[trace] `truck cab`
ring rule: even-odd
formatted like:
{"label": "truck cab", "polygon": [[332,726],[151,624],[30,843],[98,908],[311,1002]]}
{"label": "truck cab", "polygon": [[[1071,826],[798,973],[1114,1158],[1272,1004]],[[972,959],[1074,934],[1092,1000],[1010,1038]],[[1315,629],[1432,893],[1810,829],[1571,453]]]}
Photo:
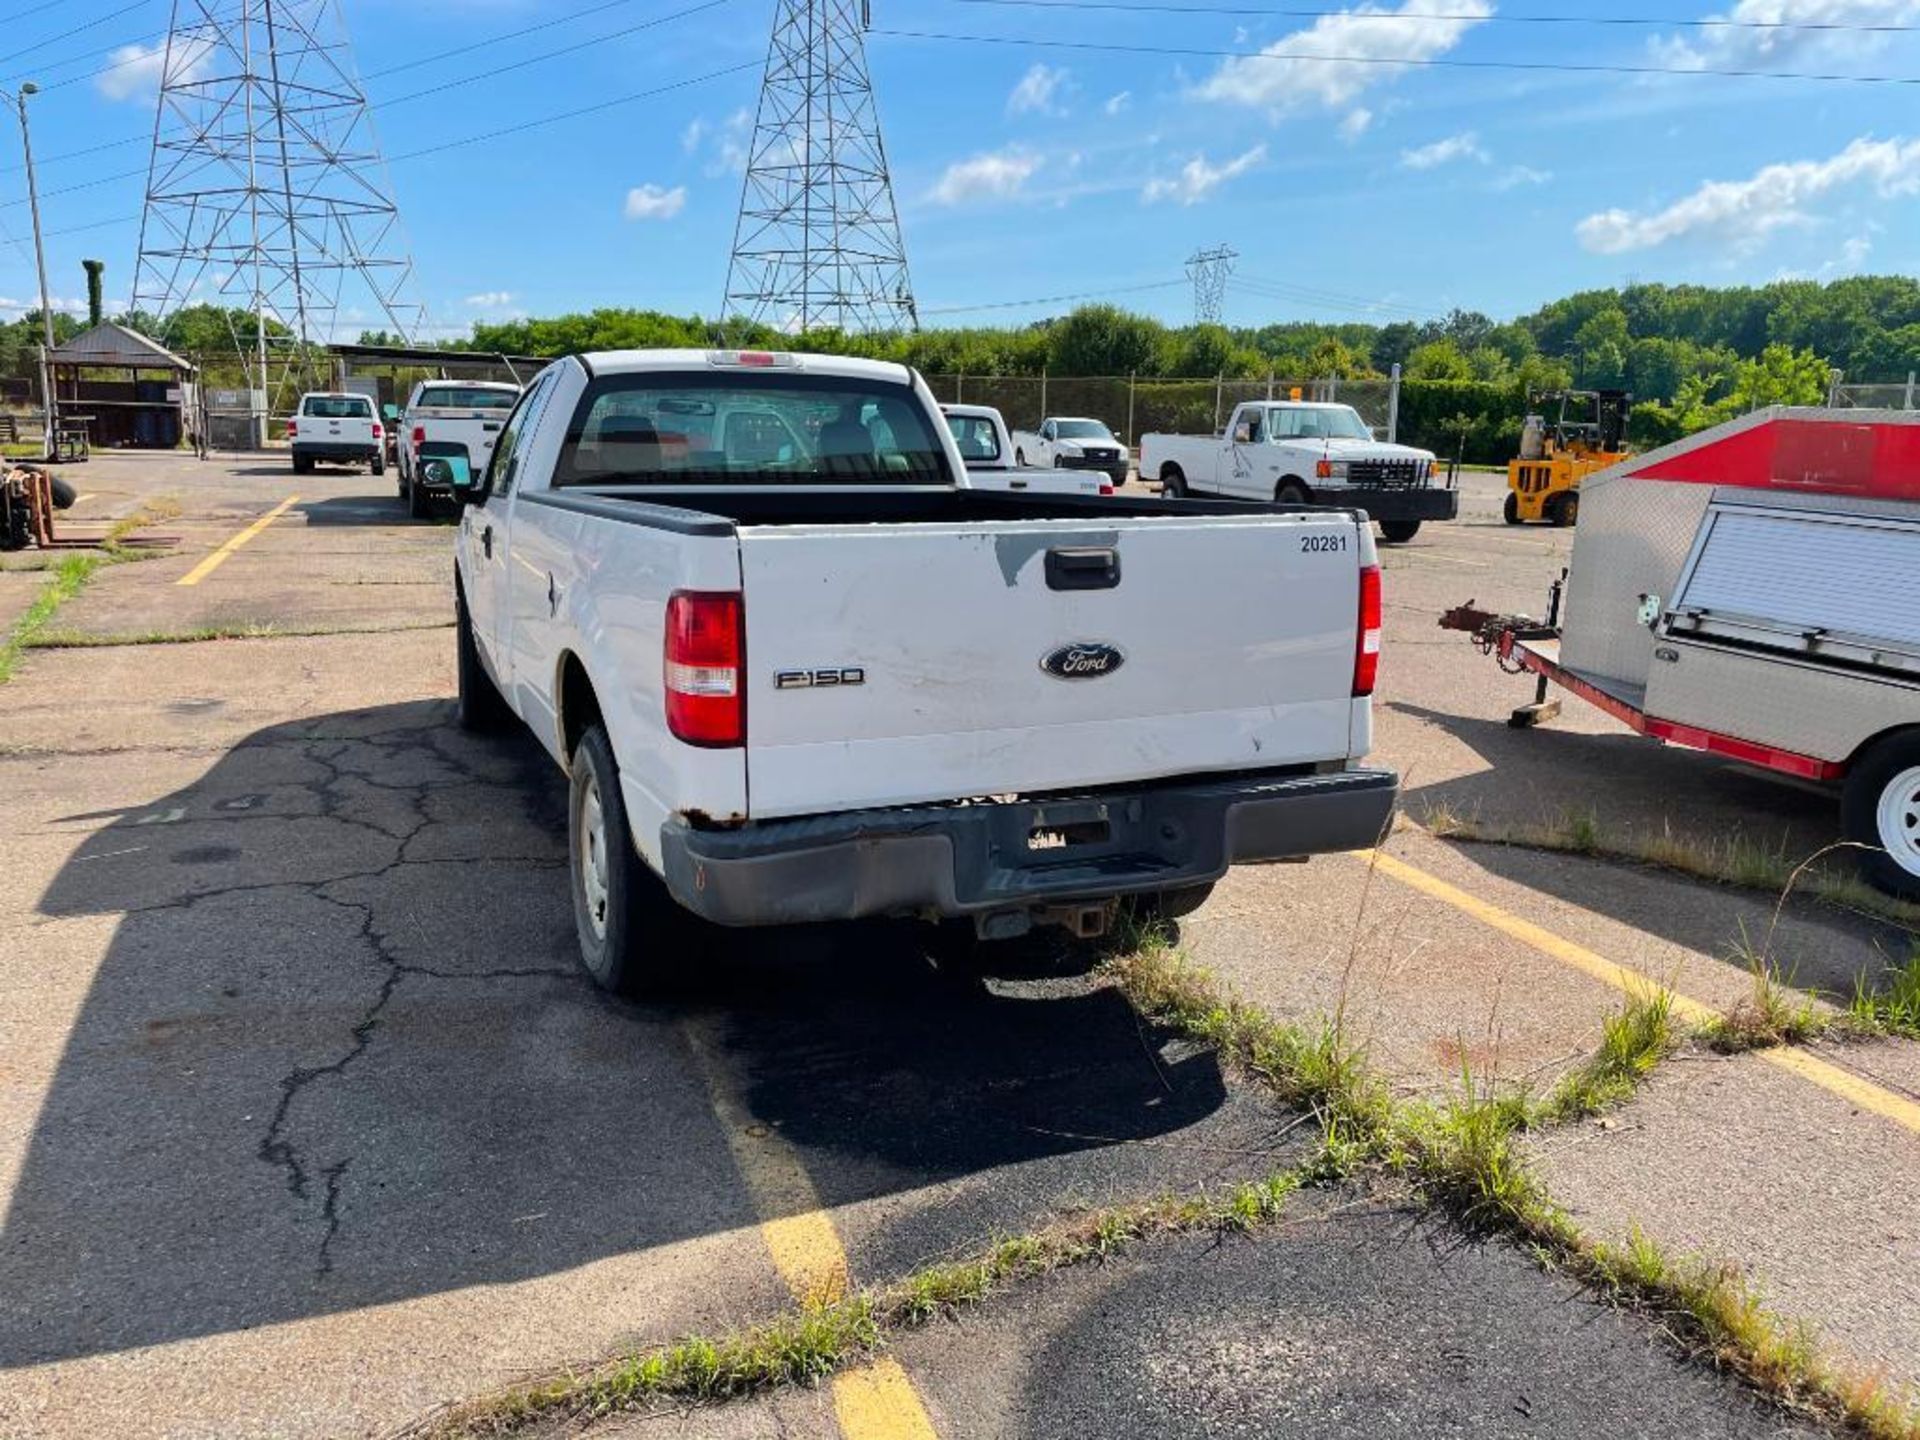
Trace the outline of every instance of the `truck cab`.
{"label": "truck cab", "polygon": [[1016,462],[1014,444],[1001,412],[992,406],[944,404],[940,408],[965,464],[969,482],[974,487],[1063,494],[1108,495],[1115,493],[1115,485],[1106,473],[1062,468],[1046,469],[1022,465]]}
{"label": "truck cab", "polygon": [[1114,435],[1105,422],[1091,417],[1050,416],[1043,419],[1037,430],[1013,432],[1015,463],[1020,466],[1095,471],[1104,474],[1115,488],[1126,484],[1131,467],[1128,447]]}
{"label": "truck cab", "polygon": [[398,492],[416,518],[427,516],[435,500],[448,500],[486,467],[506,419],[521,394],[519,385],[501,382],[428,380],[415,385],[401,418],[402,437],[398,449]]}

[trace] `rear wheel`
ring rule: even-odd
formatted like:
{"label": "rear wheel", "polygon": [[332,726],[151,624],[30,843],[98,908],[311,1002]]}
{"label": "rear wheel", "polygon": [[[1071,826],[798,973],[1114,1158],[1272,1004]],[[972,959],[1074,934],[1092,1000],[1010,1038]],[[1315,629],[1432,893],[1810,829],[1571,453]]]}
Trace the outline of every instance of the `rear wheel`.
{"label": "rear wheel", "polygon": [[1920,899],[1920,732],[1908,732],[1883,739],[1868,749],[1848,777],[1841,806],[1848,839],[1867,848],[1859,863],[1868,880],[1883,891],[1911,899]]}
{"label": "rear wheel", "polygon": [[1282,481],[1275,491],[1275,502],[1284,505],[1302,505],[1311,503],[1312,496],[1305,484],[1297,479],[1290,478]]}
{"label": "rear wheel", "polygon": [[292,458],[292,467],[295,474],[311,474],[314,469],[314,462],[312,457],[295,454]]}
{"label": "rear wheel", "polygon": [[1160,478],[1163,495],[1175,498],[1183,498],[1189,493],[1183,472],[1177,465],[1170,464],[1163,467]]}
{"label": "rear wheel", "polygon": [[1579,503],[1578,493],[1574,491],[1567,491],[1553,497],[1547,502],[1545,513],[1549,522],[1556,527],[1563,528],[1570,527],[1577,523]]}
{"label": "rear wheel", "polygon": [[384,454],[376,453],[370,461],[370,473],[376,477],[384,475],[386,467]]}
{"label": "rear wheel", "polygon": [[409,514],[412,518],[421,519],[429,518],[431,511],[431,500],[427,492],[416,482],[407,485],[406,490]]}
{"label": "rear wheel", "polygon": [[1518,495],[1510,491],[1505,500],[1502,513],[1505,523],[1509,525],[1518,525],[1522,523],[1519,512]]}
{"label": "rear wheel", "polygon": [[1419,520],[1385,520],[1378,522],[1385,542],[1396,544],[1403,544],[1412,540],[1420,530],[1423,522]]}
{"label": "rear wheel", "polygon": [[457,717],[461,728],[474,732],[485,732],[500,729],[511,713],[479,655],[464,594],[456,587],[456,647]]}
{"label": "rear wheel", "polygon": [[597,985],[614,994],[634,995],[660,989],[667,975],[687,966],[689,947],[697,942],[697,922],[675,902],[663,883],[638,856],[628,824],[615,760],[604,729],[597,723],[586,728],[572,755],[569,818],[570,866],[576,923],[582,962]]}

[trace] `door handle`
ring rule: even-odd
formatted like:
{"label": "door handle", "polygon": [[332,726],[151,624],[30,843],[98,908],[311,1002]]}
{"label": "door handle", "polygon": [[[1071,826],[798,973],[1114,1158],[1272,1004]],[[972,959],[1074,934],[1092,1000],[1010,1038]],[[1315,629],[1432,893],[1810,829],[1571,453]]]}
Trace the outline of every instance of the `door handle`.
{"label": "door handle", "polygon": [[1121,574],[1120,559],[1116,549],[1104,547],[1058,547],[1046,551],[1045,572],[1047,587],[1055,591],[1109,589],[1118,587]]}
{"label": "door handle", "polygon": [[484,432],[497,432],[501,427],[500,422],[483,422],[482,428]]}
{"label": "door handle", "polygon": [[493,554],[493,527],[489,524],[483,528],[482,535],[483,550],[486,558],[491,559]]}

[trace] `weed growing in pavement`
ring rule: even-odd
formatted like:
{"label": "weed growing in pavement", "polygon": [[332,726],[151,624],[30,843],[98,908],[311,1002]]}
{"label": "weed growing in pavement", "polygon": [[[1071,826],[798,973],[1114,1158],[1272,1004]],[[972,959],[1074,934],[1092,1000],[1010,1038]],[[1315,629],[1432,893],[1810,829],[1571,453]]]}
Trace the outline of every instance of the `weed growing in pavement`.
{"label": "weed growing in pavement", "polygon": [[134,632],[93,632],[68,629],[45,629],[28,638],[27,649],[112,648],[203,643],[236,640],[307,638],[343,635],[385,634],[453,628],[452,619],[366,627],[342,626],[293,626],[267,622],[242,622],[177,629]]}
{"label": "weed growing in pavement", "polygon": [[1563,1076],[1535,1110],[1535,1123],[1559,1123],[1593,1116],[1627,1100],[1677,1044],[1672,1021],[1672,991],[1652,986],[1629,997],[1621,1008],[1604,1019],[1601,1042],[1595,1053],[1579,1067]]}
{"label": "weed growing in pavement", "polygon": [[1741,940],[1733,947],[1731,958],[1741,962],[1751,975],[1751,995],[1728,1012],[1703,1024],[1697,1033],[1702,1042],[1719,1053],[1731,1054],[1783,1045],[1803,1044],[1825,1033],[1833,1021],[1812,997],[1794,989],[1764,949],[1755,949],[1743,926]]}
{"label": "weed growing in pavement", "polygon": [[1433,805],[1417,817],[1419,826],[1438,838],[1572,853],[1647,865],[1714,883],[1784,894],[1796,890],[1820,902],[1912,927],[1920,926],[1920,906],[1884,895],[1851,872],[1813,864],[1839,845],[1827,847],[1808,860],[1795,863],[1782,844],[1770,847],[1737,836],[1711,841],[1676,834],[1667,826],[1655,835],[1607,828],[1591,814],[1565,815],[1550,825],[1490,823],[1446,805]]}
{"label": "weed growing in pavement", "polygon": [[121,542],[136,529],[179,512],[179,504],[170,500],[154,500],[110,527],[99,551],[61,556],[47,567],[48,578],[27,608],[0,641],[0,685],[10,681],[25,650],[33,646],[56,612],[84,589],[95,573],[103,567],[145,557],[147,552],[127,550]]}
{"label": "weed growing in pavement", "polygon": [[1849,1018],[1857,1027],[1920,1040],[1920,943],[1916,945],[1905,964],[1894,967],[1880,988],[1871,988],[1864,973],[1856,979],[1855,992],[1849,1008]]}

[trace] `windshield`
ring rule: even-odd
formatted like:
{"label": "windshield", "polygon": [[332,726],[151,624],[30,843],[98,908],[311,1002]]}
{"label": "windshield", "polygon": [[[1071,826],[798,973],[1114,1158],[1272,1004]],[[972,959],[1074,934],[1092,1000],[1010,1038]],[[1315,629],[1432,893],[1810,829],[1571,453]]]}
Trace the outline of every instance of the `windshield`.
{"label": "windshield", "polygon": [[301,412],[308,417],[339,419],[371,419],[373,415],[372,403],[367,399],[357,396],[312,395],[307,397]]}
{"label": "windshield", "polygon": [[1270,413],[1272,439],[1347,439],[1370,440],[1373,435],[1354,409],[1347,406],[1314,406],[1295,408],[1275,408]]}
{"label": "windshield", "polygon": [[973,415],[947,415],[947,425],[963,458],[968,464],[998,461],[1001,457],[1001,449],[996,428],[990,418]]}
{"label": "windshield", "polygon": [[921,403],[909,386],[830,377],[760,374],[749,383],[722,375],[647,373],[602,376],[590,383],[570,423],[556,469],[555,484],[952,483],[942,445],[929,431]]}
{"label": "windshield", "polygon": [[1056,422],[1056,433],[1059,438],[1068,439],[1082,439],[1113,440],[1112,432],[1102,423],[1094,420],[1069,419]]}
{"label": "windshield", "polygon": [[464,408],[506,411],[511,409],[519,397],[519,392],[466,386],[430,386],[423,389],[415,403],[422,407]]}

